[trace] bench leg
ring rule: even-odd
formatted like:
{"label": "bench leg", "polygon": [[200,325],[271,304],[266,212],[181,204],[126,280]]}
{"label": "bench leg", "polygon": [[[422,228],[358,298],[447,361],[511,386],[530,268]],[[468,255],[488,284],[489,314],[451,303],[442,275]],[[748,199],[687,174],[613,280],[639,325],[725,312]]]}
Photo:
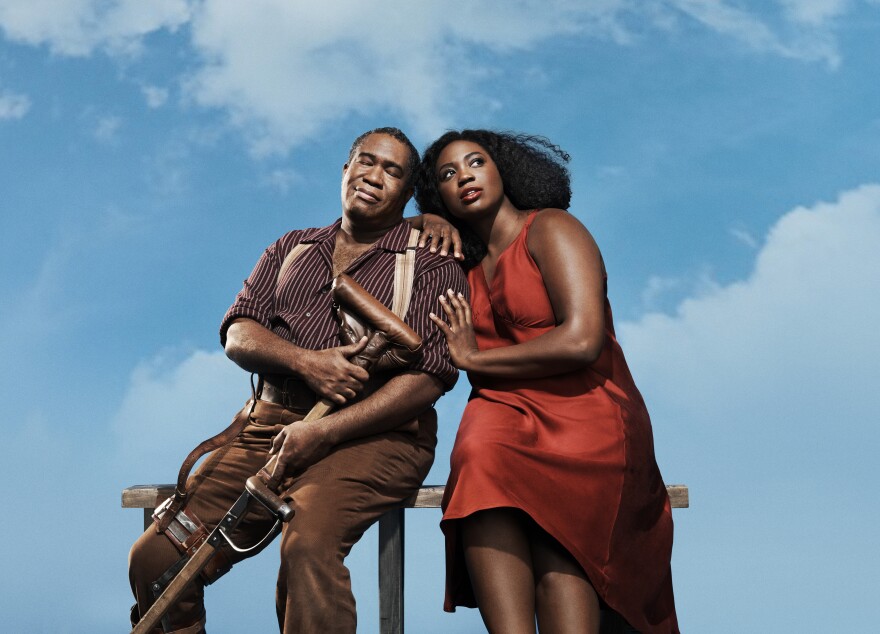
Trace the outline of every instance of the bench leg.
{"label": "bench leg", "polygon": [[404,508],[398,508],[385,513],[379,520],[379,588],[380,634],[403,634],[404,624]]}

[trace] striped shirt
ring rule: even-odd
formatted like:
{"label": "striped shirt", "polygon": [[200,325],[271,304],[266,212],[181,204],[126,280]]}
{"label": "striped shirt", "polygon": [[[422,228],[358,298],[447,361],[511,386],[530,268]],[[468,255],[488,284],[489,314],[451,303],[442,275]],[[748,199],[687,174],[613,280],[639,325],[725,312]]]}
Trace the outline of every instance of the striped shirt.
{"label": "striped shirt", "polygon": [[[336,237],[342,219],[329,226],[289,232],[266,249],[223,319],[220,328],[221,344],[225,346],[227,329],[234,319],[251,318],[279,336],[303,348],[318,350],[341,345],[338,326],[333,314],[330,293],[332,282],[332,259]],[[416,252],[414,281],[410,306],[405,320],[423,339],[423,355],[410,369],[435,375],[449,390],[455,383],[459,373],[450,362],[445,338],[428,316],[429,312],[443,315],[438,297],[448,289],[468,295],[467,281],[458,262],[420,247]],[[410,227],[403,221],[390,230],[367,251],[352,262],[345,272],[388,308],[392,303],[395,254],[405,252]],[[286,255],[300,242],[314,245],[300,253],[279,280],[278,275]]]}

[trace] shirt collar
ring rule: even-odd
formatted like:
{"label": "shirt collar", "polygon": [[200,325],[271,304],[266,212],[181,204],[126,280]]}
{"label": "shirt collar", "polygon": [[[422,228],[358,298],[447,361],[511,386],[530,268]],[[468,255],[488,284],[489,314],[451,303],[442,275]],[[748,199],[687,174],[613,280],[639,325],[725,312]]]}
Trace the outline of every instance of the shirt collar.
{"label": "shirt collar", "polygon": [[305,243],[319,243],[334,239],[338,230],[341,225],[341,217],[332,224],[325,227],[315,228],[311,228],[303,230],[301,235],[300,242]]}

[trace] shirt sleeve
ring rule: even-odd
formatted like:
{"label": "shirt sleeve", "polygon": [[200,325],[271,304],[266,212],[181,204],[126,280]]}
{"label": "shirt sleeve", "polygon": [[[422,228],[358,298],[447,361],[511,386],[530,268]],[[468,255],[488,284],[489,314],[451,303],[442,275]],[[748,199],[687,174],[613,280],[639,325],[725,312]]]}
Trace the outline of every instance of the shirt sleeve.
{"label": "shirt sleeve", "polygon": [[240,318],[252,319],[268,329],[275,311],[275,291],[281,264],[279,257],[279,252],[283,246],[287,246],[288,252],[291,247],[282,243],[289,242],[290,233],[269,246],[259,259],[250,275],[244,282],[243,287],[226,313],[220,325],[220,336],[221,346],[225,347],[227,330],[233,321]]}
{"label": "shirt sleeve", "polygon": [[428,315],[432,312],[438,315],[444,314],[438,298],[449,289],[462,294],[469,299],[469,287],[465,276],[459,264],[453,260],[444,258],[437,266],[428,266],[422,271],[416,271],[415,280],[407,321],[411,326],[423,339],[423,356],[410,369],[435,375],[444,385],[447,391],[454,386],[458,378],[459,372],[450,362],[448,349],[445,337]]}

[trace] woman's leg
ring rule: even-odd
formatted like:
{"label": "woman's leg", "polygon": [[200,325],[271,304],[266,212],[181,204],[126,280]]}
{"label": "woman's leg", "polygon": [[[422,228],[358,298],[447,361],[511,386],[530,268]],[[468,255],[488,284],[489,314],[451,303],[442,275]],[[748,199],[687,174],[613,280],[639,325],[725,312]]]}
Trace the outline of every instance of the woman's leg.
{"label": "woman's leg", "polygon": [[476,513],[462,520],[461,533],[465,559],[476,599],[483,620],[490,634],[535,634],[535,578],[532,568],[532,555],[529,543],[527,517],[522,512],[512,509],[492,509]]}
{"label": "woman's leg", "polygon": [[529,534],[535,582],[535,599],[538,624],[541,632],[557,634],[570,633],[585,633],[598,634],[600,623],[600,608],[598,598],[584,571],[568,551],[555,539],[533,522]]}

